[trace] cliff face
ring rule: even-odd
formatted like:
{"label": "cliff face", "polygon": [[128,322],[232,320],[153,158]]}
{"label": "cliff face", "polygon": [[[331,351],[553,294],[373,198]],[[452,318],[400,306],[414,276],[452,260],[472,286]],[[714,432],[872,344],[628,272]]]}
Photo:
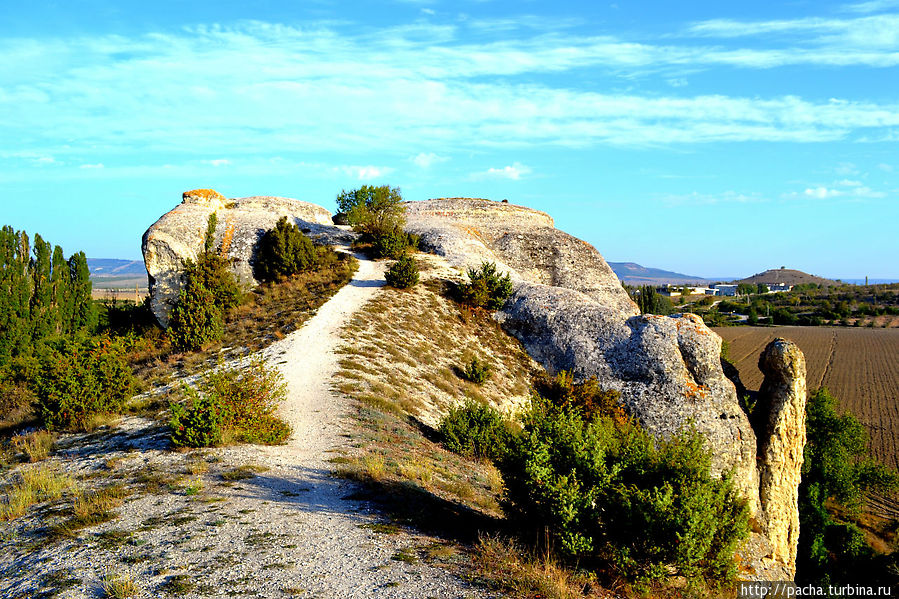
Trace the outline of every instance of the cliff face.
{"label": "cliff face", "polygon": [[252,266],[257,242],[264,232],[274,227],[279,218],[284,216],[314,237],[337,237],[342,233],[333,227],[330,212],[314,204],[286,198],[262,196],[228,199],[213,190],[201,189],[184,192],[182,203],[164,215],[146,231],[143,237],[142,249],[150,283],[151,308],[161,325],[167,326],[170,313],[184,283],[182,274],[184,260],[196,260],[203,249],[209,215],[217,214],[216,247],[218,252],[231,260],[231,266],[240,283],[247,288],[256,285]]}
{"label": "cliff face", "polygon": [[804,398],[804,370],[785,365],[797,357],[793,349],[785,353],[773,352],[766,363],[773,373],[785,368],[796,374],[789,384],[771,385],[771,426],[762,427],[760,440],[739,404],[733,383],[723,373],[720,358],[721,339],[690,313],[667,317],[641,314],[601,255],[591,245],[555,229],[549,215],[526,208],[482,200],[451,198],[406,204],[407,230],[422,236],[423,245],[443,256],[460,269],[490,260],[512,275],[516,292],[496,316],[507,330],[520,339],[532,357],[552,372],[570,369],[579,380],[595,376],[605,388],[619,390],[622,402],[653,434],[666,439],[687,426],[694,426],[708,438],[715,474],[733,473],[735,483],[746,498],[753,515],[754,534],[743,560],[747,578],[788,579],[795,575],[795,537],[799,530],[795,502],[804,436],[804,403],[799,411],[800,396]]}

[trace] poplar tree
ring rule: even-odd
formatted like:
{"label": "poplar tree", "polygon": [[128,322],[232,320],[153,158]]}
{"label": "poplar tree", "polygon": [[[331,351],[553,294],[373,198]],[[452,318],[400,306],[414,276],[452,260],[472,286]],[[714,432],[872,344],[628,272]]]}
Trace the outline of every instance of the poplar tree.
{"label": "poplar tree", "polygon": [[8,358],[27,346],[30,339],[30,310],[31,282],[29,274],[30,249],[28,236],[25,232],[15,231],[12,227],[4,226],[0,232],[0,358]]}
{"label": "poplar tree", "polygon": [[90,279],[90,274],[85,254],[82,252],[78,252],[69,258],[69,266],[71,274],[72,308],[72,331],[80,330],[93,331],[98,323],[98,315],[91,298],[92,286]]}
{"label": "poplar tree", "polygon": [[36,340],[44,338],[55,332],[55,328],[53,304],[53,291],[51,285],[51,245],[42,238],[39,234],[35,234],[33,251],[35,255],[31,261],[32,294],[30,299],[31,309],[32,340]]}
{"label": "poplar tree", "polygon": [[55,315],[55,334],[72,333],[72,316],[71,293],[72,279],[70,270],[61,247],[57,245],[54,249],[52,257],[52,265],[51,284],[54,301]]}

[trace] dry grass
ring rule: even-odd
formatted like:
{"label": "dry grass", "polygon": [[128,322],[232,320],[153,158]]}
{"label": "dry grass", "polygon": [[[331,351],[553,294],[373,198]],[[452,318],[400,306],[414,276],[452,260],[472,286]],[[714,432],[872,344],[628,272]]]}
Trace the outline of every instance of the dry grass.
{"label": "dry grass", "polygon": [[[507,409],[527,399],[530,379],[538,368],[516,340],[510,338],[490,316],[481,312],[471,312],[445,297],[447,271],[433,266],[423,278],[423,283],[408,291],[385,289],[354,316],[344,333],[349,343],[340,350],[343,354],[337,385],[339,390],[380,411],[413,417],[433,427],[447,409],[468,397]],[[469,363],[474,357],[490,365],[491,377],[481,385],[466,381],[458,375],[459,365]],[[435,258],[428,256],[418,256],[424,263]]]}
{"label": "dry grass", "polygon": [[13,448],[25,455],[27,460],[33,463],[46,459],[49,455],[53,447],[55,440],[55,436],[48,431],[41,430],[13,437],[12,442]]}
{"label": "dry grass", "polygon": [[[351,279],[358,267],[358,262],[350,256],[346,257],[318,270],[299,274],[281,282],[261,285],[247,294],[243,302],[226,316],[225,331],[222,340],[203,351],[180,354],[173,352],[162,330],[151,329],[142,343],[130,353],[129,358],[142,385],[148,387],[167,383],[174,377],[182,377],[215,365],[219,359],[236,357],[259,350],[299,328],[322,305]],[[152,401],[140,400],[142,405],[129,408],[151,416],[157,414],[161,406]]]}
{"label": "dry grass", "polygon": [[[346,457],[338,471],[340,475],[362,481],[403,489],[403,484],[440,500],[452,501],[493,519],[500,515],[498,500],[504,486],[499,472],[489,463],[467,459],[446,451],[429,437],[445,411],[469,398],[509,411],[527,398],[533,373],[539,369],[516,340],[508,336],[489,315],[464,308],[446,297],[447,278],[453,274],[434,256],[417,255],[418,260],[428,264],[421,284],[405,292],[386,288],[355,315],[344,331],[345,340],[335,389],[360,402],[358,418],[361,449]],[[490,364],[491,377],[480,386],[459,377],[458,366],[476,357]]]}
{"label": "dry grass", "polygon": [[71,477],[50,467],[41,465],[22,469],[7,486],[3,502],[0,505],[0,519],[9,521],[25,515],[29,507],[38,503],[60,498],[65,492],[76,488],[76,483]]}
{"label": "dry grass", "polygon": [[101,587],[104,596],[113,599],[125,599],[133,596],[139,593],[139,588],[132,578],[123,574],[117,574],[110,571],[105,575],[101,581]]}
{"label": "dry grass", "polygon": [[497,537],[481,537],[476,549],[475,560],[479,574],[488,582],[491,587],[509,593],[514,597],[526,598],[541,597],[548,599],[576,599],[610,597],[616,596],[599,587],[590,577],[574,572],[560,564],[549,554],[535,555],[525,551],[512,541]]}

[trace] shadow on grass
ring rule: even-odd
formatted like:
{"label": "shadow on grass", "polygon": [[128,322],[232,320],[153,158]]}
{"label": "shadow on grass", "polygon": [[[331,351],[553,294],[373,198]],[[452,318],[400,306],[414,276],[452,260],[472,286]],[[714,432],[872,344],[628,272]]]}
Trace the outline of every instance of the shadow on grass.
{"label": "shadow on grass", "polygon": [[395,522],[439,538],[469,544],[475,543],[481,534],[494,534],[504,529],[504,522],[497,518],[489,516],[459,503],[442,498],[415,483],[407,481],[365,481],[358,481],[359,489],[344,498],[369,502],[374,505],[386,516]]}

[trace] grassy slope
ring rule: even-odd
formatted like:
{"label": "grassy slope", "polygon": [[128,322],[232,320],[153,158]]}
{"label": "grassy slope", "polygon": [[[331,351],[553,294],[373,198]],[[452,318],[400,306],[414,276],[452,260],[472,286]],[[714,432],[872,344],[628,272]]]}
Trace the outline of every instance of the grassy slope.
{"label": "grassy slope", "polygon": [[[464,574],[515,597],[599,597],[607,593],[553,562],[549,556],[534,556],[503,537],[504,527],[499,501],[502,491],[502,477],[490,462],[468,459],[442,449],[433,428],[448,408],[470,398],[511,412],[527,398],[532,377],[540,368],[514,339],[507,335],[488,314],[466,310],[445,296],[449,280],[456,276],[438,257],[417,254],[422,270],[422,283],[408,292],[388,288],[359,312],[344,332],[346,342],[336,388],[357,401],[354,450],[334,459],[340,475],[363,482],[366,496],[379,502],[394,523],[406,524],[432,535],[436,543],[421,547],[417,557],[461,569]],[[463,380],[456,371],[474,356],[491,363],[491,378],[481,386]]]}

